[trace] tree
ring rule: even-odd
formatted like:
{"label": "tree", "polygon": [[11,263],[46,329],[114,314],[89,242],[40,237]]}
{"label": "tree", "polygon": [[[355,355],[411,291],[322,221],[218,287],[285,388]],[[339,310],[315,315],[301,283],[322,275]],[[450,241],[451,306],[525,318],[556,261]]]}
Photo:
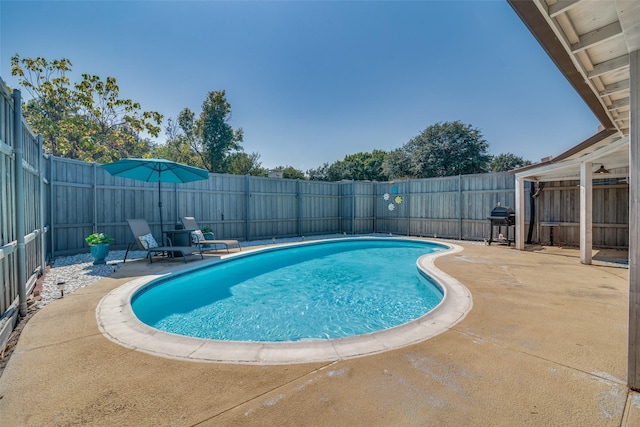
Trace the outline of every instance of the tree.
{"label": "tree", "polygon": [[533,164],[532,162],[514,154],[510,153],[503,153],[496,156],[492,157],[490,161],[489,166],[490,171],[494,172],[509,171],[525,166]]}
{"label": "tree", "polygon": [[284,172],[283,173],[283,178],[290,179],[305,179],[305,176],[303,172],[291,166],[279,166],[275,168],[275,170]]}
{"label": "tree", "polygon": [[236,152],[227,156],[226,161],[227,166],[226,167],[227,173],[238,175],[249,175],[254,176],[267,177],[268,173],[266,169],[261,167],[260,156],[258,153],[254,152],[250,154],[243,152]]}
{"label": "tree", "polygon": [[329,164],[325,162],[323,165],[315,169],[311,169],[307,170],[306,174],[309,180],[328,181],[328,174]]}
{"label": "tree", "polygon": [[[490,157],[487,152],[489,144],[483,139],[480,131],[458,121],[438,123],[429,127],[402,147],[404,153],[395,153],[391,163],[397,168],[402,160],[402,154],[409,160],[409,170],[412,178],[422,178],[448,176],[463,174],[486,173]],[[405,166],[401,165],[400,170],[404,170]]]}
{"label": "tree", "polygon": [[11,59],[11,75],[19,77],[18,83],[28,91],[32,98],[23,107],[23,115],[33,131],[43,135],[45,150],[59,157],[62,152],[68,149],[67,141],[61,134],[61,129],[66,128],[65,123],[73,114],[72,97],[69,79],[66,72],[71,71],[71,62],[66,58],[50,61],[40,57],[33,59],[28,58],[22,59],[16,54]]}
{"label": "tree", "polygon": [[407,179],[412,178],[411,163],[409,156],[404,149],[400,148],[390,152],[386,155],[382,165],[383,171],[390,179]]}
{"label": "tree", "polygon": [[161,158],[201,168],[205,168],[201,157],[193,150],[186,136],[181,131],[176,121],[171,118],[169,118],[165,127],[165,132],[166,140],[164,144],[157,145],[152,148],[152,156],[156,158]]}
{"label": "tree", "polygon": [[75,93],[78,104],[78,115],[85,118],[91,125],[91,131],[90,136],[94,143],[93,161],[109,162],[125,157],[141,157],[150,151],[149,141],[138,137],[141,133],[146,132],[153,136],[159,135],[162,115],[156,112],[141,111],[141,105],[129,99],[120,99],[119,88],[114,77],[107,77],[104,82],[97,75],[82,74],[82,82],[75,84]]}
{"label": "tree", "polygon": [[33,59],[29,58],[21,59],[18,54],[11,58],[12,75],[20,77],[19,84],[28,90],[32,98],[25,103],[24,115],[32,130],[43,135],[45,150],[55,155],[88,161],[109,162],[126,157],[141,157],[150,152],[151,144],[149,140],[141,137],[141,133],[145,132],[152,136],[158,136],[162,115],[152,111],[142,111],[140,104],[129,99],[120,98],[119,89],[115,78],[107,77],[104,81],[96,75],[82,74],[82,81],[71,86],[67,73],[71,71],[71,61],[66,58],[50,61],[40,57]]}
{"label": "tree", "polygon": [[388,175],[384,173],[382,166],[387,153],[381,150],[374,150],[372,153],[362,152],[345,156],[344,160],[336,162],[327,168],[327,176],[330,181],[351,180],[368,180],[385,181],[388,179]]}
{"label": "tree", "polygon": [[240,143],[243,139],[243,132],[241,128],[235,130],[227,123],[231,116],[231,105],[226,99],[225,90],[209,92],[202,106],[202,111],[197,119],[192,111],[188,107],[181,111],[178,117],[178,122],[192,148],[201,159],[206,169],[215,173],[226,173],[226,168],[225,158],[233,152],[242,150]]}

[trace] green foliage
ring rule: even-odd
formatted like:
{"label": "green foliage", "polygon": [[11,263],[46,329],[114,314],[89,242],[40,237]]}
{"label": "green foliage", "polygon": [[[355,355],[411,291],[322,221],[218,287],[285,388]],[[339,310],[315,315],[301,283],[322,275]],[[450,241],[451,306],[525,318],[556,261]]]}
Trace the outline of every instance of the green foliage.
{"label": "green foliage", "polygon": [[367,180],[384,181],[388,180],[388,176],[383,171],[382,166],[387,153],[381,150],[374,150],[372,153],[362,152],[345,156],[344,160],[336,162],[329,166],[327,172],[327,177],[329,181],[351,180]]}
{"label": "green foliage", "polygon": [[181,133],[180,128],[176,122],[172,118],[168,118],[165,128],[166,143],[152,147],[152,158],[161,158],[205,169],[202,157],[192,148],[186,135]]}
{"label": "green foliage", "polygon": [[490,171],[494,172],[509,171],[525,166],[533,164],[532,162],[514,154],[510,153],[503,153],[493,157],[492,156],[489,166]]}
{"label": "green foliage", "polygon": [[323,165],[315,169],[311,169],[307,170],[306,174],[309,180],[328,181],[328,171],[330,167],[328,163],[324,163]]}
{"label": "green foliage", "polygon": [[383,172],[391,179],[407,179],[412,178],[411,163],[409,156],[404,149],[400,148],[387,153],[382,165]]}
{"label": "green foliage", "polygon": [[304,172],[295,168],[291,166],[279,166],[275,168],[275,170],[282,171],[283,175],[283,178],[290,179],[306,179]]}
{"label": "green foliage", "polygon": [[413,138],[399,150],[394,151],[390,159],[385,162],[386,167],[385,172],[392,178],[398,178],[406,174],[411,178],[424,178],[481,173],[486,172],[490,158],[487,151],[489,145],[483,138],[480,131],[458,121],[452,122],[438,123],[427,128],[419,135]]}
{"label": "green foliage", "polygon": [[226,173],[226,157],[234,151],[242,151],[240,143],[243,139],[243,129],[235,130],[227,123],[231,116],[231,106],[226,99],[226,95],[224,90],[209,92],[202,106],[202,111],[197,119],[192,111],[187,108],[181,111],[178,117],[178,123],[192,149],[200,157],[205,169],[215,173]]}
{"label": "green foliage", "polygon": [[129,99],[120,99],[119,88],[115,78],[107,77],[104,81],[96,75],[82,74],[82,81],[71,86],[67,73],[71,71],[72,62],[65,58],[58,60],[49,61],[44,58],[21,58],[16,55],[11,58],[12,75],[20,77],[19,84],[28,90],[32,98],[24,104],[24,117],[34,132],[42,134],[46,151],[58,156],[88,161],[94,161],[106,163],[128,157],[142,157],[150,152],[150,142],[139,135],[144,132],[152,136],[158,136],[162,115],[152,111],[142,111],[140,104]]}
{"label": "green foliage", "polygon": [[236,152],[227,156],[225,160],[226,166],[226,173],[238,175],[247,175],[264,177],[268,177],[268,171],[264,168],[261,167],[260,156],[258,153],[253,153],[249,154],[242,152]]}
{"label": "green foliage", "polygon": [[108,244],[114,241],[115,240],[111,237],[103,233],[94,233],[85,238],[85,240],[89,245],[102,244]]}

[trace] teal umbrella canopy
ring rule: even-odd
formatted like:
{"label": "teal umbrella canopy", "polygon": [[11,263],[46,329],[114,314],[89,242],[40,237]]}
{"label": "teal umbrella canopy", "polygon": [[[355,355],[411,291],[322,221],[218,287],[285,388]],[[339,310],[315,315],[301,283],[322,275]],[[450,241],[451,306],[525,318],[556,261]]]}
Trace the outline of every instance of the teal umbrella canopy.
{"label": "teal umbrella canopy", "polygon": [[148,182],[158,182],[158,190],[159,200],[158,204],[160,215],[160,223],[161,233],[163,233],[162,204],[161,199],[161,188],[160,186],[162,182],[175,183],[185,183],[200,180],[206,180],[209,176],[206,170],[178,163],[164,159],[151,159],[131,158],[118,161],[100,166],[106,170],[113,176],[128,178]]}
{"label": "teal umbrella canopy", "polygon": [[149,182],[159,182],[182,183],[208,179],[208,171],[198,168],[186,165],[163,159],[145,159],[131,158],[117,161],[113,163],[102,165],[111,175],[139,180]]}

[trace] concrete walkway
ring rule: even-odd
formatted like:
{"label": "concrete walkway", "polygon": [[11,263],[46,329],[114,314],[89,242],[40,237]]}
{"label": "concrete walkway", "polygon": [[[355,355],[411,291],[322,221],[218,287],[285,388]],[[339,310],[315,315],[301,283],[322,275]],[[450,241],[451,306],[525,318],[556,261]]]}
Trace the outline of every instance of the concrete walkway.
{"label": "concrete walkway", "polygon": [[58,300],[38,312],[24,328],[20,341],[0,381],[0,426],[96,425],[101,426],[237,426],[241,425],[306,426],[394,426],[435,425],[512,426],[517,425],[640,426],[640,395],[626,388],[628,293],[628,270],[623,268],[580,265],[573,250],[535,248],[524,253],[503,245],[482,246],[462,244],[464,252],[439,258],[435,265],[460,280],[473,294],[473,308],[466,318],[449,330],[427,341],[384,353],[341,361],[280,366],[254,366],[176,361],[152,356],[116,345],[101,335],[96,324],[96,306],[105,294],[137,276],[159,271],[177,264],[134,262],[125,264],[116,274]]}

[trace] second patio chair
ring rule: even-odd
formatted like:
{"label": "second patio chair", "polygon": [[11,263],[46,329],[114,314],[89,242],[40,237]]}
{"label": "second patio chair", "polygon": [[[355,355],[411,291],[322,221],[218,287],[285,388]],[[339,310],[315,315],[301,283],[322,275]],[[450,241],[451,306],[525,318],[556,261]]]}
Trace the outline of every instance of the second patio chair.
{"label": "second patio chair", "polygon": [[206,239],[204,235],[210,233],[203,233],[200,229],[194,217],[182,217],[181,220],[186,230],[191,230],[192,240],[194,243],[202,245],[213,245],[215,250],[218,245],[223,245],[226,249],[229,254],[229,247],[236,247],[241,250],[238,240],[227,239],[227,240],[210,239]]}

